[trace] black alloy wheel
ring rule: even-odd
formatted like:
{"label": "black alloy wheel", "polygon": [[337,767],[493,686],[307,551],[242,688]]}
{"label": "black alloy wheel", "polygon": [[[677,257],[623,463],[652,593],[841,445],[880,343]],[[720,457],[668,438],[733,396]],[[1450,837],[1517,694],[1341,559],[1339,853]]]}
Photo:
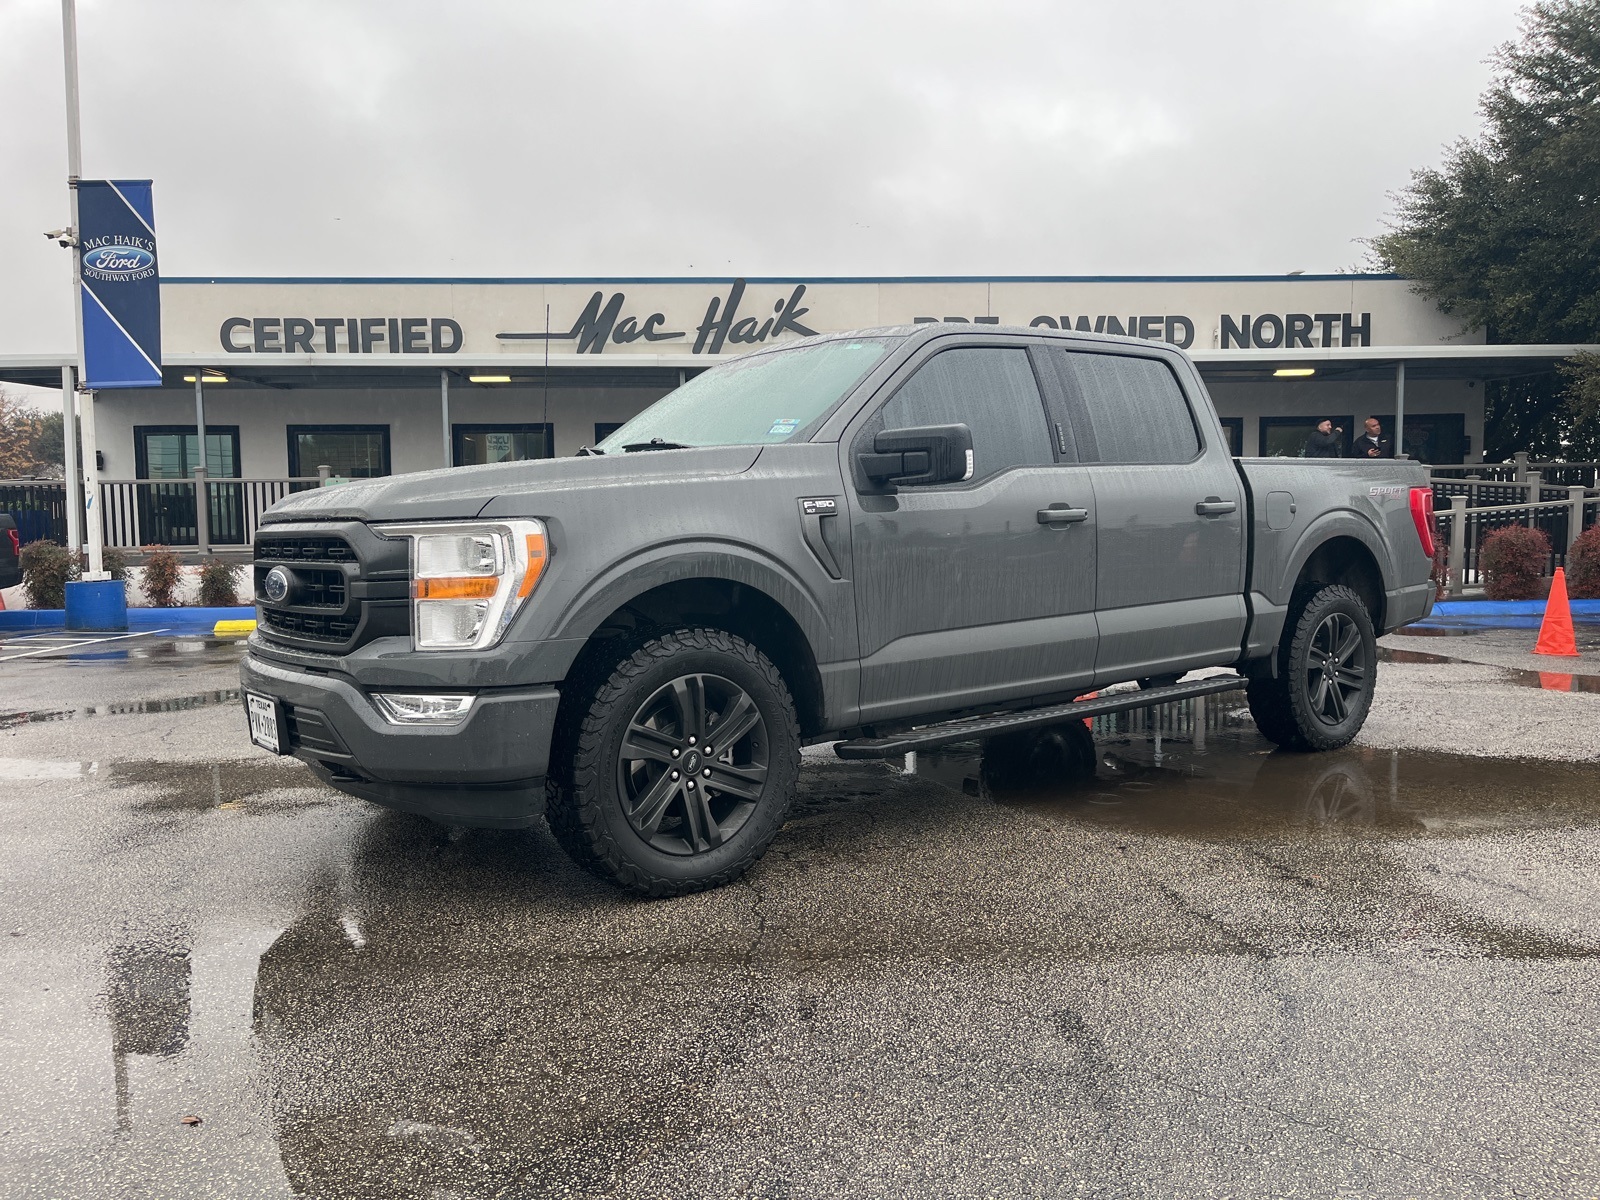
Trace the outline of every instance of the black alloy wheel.
{"label": "black alloy wheel", "polygon": [[1315,629],[1308,652],[1309,668],[1305,673],[1304,683],[1311,712],[1326,726],[1337,727],[1346,721],[1359,704],[1361,694],[1368,690],[1371,664],[1365,661],[1361,632],[1352,617],[1345,613],[1336,611],[1328,614]]}
{"label": "black alloy wheel", "polygon": [[666,854],[693,855],[716,849],[745,826],[760,799],[767,780],[769,744],[765,722],[755,701],[738,684],[716,674],[687,674],[664,683],[640,705],[630,721],[616,756],[616,779],[629,824],[646,843]]}
{"label": "black alloy wheel", "polygon": [[566,688],[554,735],[546,784],[548,824],[562,846],[582,867],[625,888],[654,897],[679,895],[731,882],[756,863],[784,822],[798,788],[801,736],[794,702],[782,674],[758,647],[730,632],[711,628],[681,628],[618,646],[616,659],[593,659]]}
{"label": "black alloy wheel", "polygon": [[1377,649],[1371,617],[1359,595],[1344,585],[1312,584],[1304,585],[1291,604],[1277,656],[1276,674],[1252,676],[1247,689],[1248,705],[1261,734],[1279,745],[1298,750],[1330,750],[1346,744],[1362,729],[1372,701],[1376,679]]}

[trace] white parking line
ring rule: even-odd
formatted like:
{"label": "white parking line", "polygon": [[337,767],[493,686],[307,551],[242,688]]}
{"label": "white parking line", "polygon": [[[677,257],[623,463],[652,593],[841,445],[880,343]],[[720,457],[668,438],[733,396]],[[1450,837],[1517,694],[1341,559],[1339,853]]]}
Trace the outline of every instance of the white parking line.
{"label": "white parking line", "polygon": [[0,663],[24,658],[81,649],[88,646],[153,635],[166,630],[149,630],[126,634],[74,639],[59,635],[33,635],[12,640],[17,641],[49,641],[57,643],[21,653],[0,655]]}

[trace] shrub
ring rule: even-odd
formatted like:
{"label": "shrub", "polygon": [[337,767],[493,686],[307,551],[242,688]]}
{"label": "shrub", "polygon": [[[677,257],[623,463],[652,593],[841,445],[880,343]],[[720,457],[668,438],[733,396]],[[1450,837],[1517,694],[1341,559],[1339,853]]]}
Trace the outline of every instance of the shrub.
{"label": "shrub", "polygon": [[79,578],[80,570],[76,557],[64,547],[48,541],[34,541],[22,548],[19,561],[23,577],[23,584],[29,605],[35,609],[64,609],[65,583]]}
{"label": "shrub", "polygon": [[104,547],[102,554],[103,569],[108,572],[112,580],[127,582],[129,578],[129,566],[126,554],[119,549],[111,547]]}
{"label": "shrub", "polygon": [[174,599],[180,577],[180,559],[176,552],[165,546],[156,545],[145,548],[145,557],[140,588],[151,607],[171,607],[175,603]]}
{"label": "shrub", "polygon": [[1539,583],[1548,562],[1551,548],[1547,536],[1540,530],[1514,525],[1497,530],[1484,538],[1479,555],[1479,567],[1487,575],[1486,595],[1493,600],[1517,600],[1538,598]]}
{"label": "shrub", "polygon": [[199,604],[208,607],[231,607],[238,605],[238,592],[241,581],[242,569],[239,565],[225,562],[213,556],[202,564],[200,575]]}
{"label": "shrub", "polygon": [[1569,593],[1573,598],[1600,599],[1600,523],[1580,535],[1568,555],[1566,574]]}

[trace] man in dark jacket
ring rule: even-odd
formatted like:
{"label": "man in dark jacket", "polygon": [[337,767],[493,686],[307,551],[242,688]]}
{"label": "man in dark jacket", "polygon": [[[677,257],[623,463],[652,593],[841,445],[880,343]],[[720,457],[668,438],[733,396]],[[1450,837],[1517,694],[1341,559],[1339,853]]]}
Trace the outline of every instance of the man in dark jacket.
{"label": "man in dark jacket", "polygon": [[1339,458],[1343,456],[1342,427],[1335,427],[1329,419],[1323,419],[1308,438],[1303,448],[1302,456],[1310,458]]}
{"label": "man in dark jacket", "polygon": [[1394,454],[1392,440],[1383,435],[1381,422],[1374,416],[1369,416],[1364,422],[1364,434],[1358,438],[1352,452],[1354,457],[1377,458],[1393,458]]}

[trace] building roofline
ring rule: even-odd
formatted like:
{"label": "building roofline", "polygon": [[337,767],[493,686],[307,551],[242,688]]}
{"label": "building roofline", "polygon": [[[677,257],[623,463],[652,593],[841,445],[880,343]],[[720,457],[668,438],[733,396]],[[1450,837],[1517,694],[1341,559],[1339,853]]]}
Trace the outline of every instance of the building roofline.
{"label": "building roofline", "polygon": [[1192,283],[1301,282],[1392,281],[1404,278],[1394,273],[1347,273],[1343,274],[1253,275],[1038,275],[1012,276],[815,276],[802,274],[769,276],[491,277],[292,277],[247,276],[239,277],[163,277],[162,284],[191,285],[588,285],[692,284],[727,285],[742,280],[747,284],[863,284]]}

